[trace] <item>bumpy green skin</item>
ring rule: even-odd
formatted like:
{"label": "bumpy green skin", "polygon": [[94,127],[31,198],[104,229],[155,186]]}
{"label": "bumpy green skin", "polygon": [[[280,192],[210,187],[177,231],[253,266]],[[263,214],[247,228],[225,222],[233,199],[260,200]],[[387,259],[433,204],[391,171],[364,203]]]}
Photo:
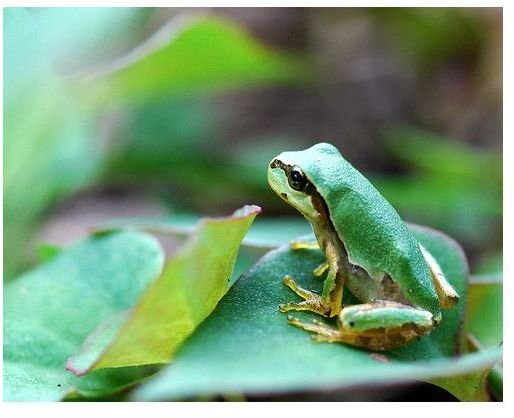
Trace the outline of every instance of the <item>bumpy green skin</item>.
{"label": "bumpy green skin", "polygon": [[350,262],[363,268],[373,277],[380,277],[385,271],[400,286],[405,296],[413,305],[431,312],[437,320],[441,317],[439,300],[433,285],[430,271],[419,248],[418,242],[410,232],[396,211],[372,184],[344,158],[334,146],[326,143],[319,143],[303,151],[285,152],[276,157],[284,163],[299,166],[327,204],[331,220],[348,253]]}

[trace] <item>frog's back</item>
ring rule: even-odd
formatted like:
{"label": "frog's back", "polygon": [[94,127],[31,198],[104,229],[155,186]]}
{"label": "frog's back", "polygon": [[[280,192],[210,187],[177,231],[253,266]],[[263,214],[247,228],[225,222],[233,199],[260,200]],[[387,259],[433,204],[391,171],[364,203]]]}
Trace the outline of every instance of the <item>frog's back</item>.
{"label": "frog's back", "polygon": [[430,271],[419,248],[418,242],[408,229],[396,211],[369,181],[348,162],[344,159],[336,148],[329,144],[322,143],[295,154],[295,158],[327,204],[331,219],[338,234],[345,246],[351,263],[363,267],[372,277],[379,277],[386,272],[399,285],[407,299],[416,306],[430,311],[437,317],[439,313],[439,301],[433,285]]}

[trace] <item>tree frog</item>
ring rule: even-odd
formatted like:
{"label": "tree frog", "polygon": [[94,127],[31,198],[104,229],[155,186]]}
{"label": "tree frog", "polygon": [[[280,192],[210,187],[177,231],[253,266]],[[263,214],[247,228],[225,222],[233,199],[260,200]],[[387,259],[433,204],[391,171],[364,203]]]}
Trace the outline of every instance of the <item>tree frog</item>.
{"label": "tree frog", "polygon": [[[287,320],[292,324],[312,332],[316,341],[340,342],[377,351],[386,350],[408,344],[431,332],[442,321],[441,309],[451,308],[458,303],[460,297],[447,280],[436,260],[414,237],[396,211],[371,183],[343,157],[332,144],[320,143],[302,151],[283,152],[271,161],[268,171],[268,179],[271,187],[281,198],[301,212],[310,223],[316,238],[317,243],[292,243],[293,249],[318,248],[325,254],[326,261],[313,272],[320,277],[327,271],[321,295],[298,286],[292,277],[284,276],[284,284],[304,300],[280,305],[280,311],[307,310],[328,317],[337,316],[337,329],[319,321],[307,323],[290,316]],[[345,286],[363,303],[342,307],[342,297]]]}

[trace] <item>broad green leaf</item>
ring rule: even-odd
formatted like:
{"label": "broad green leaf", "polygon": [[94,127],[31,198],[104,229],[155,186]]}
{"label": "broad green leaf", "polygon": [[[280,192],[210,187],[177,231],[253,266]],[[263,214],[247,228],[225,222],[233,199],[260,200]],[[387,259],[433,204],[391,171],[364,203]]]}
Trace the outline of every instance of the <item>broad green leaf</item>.
{"label": "broad green leaf", "polygon": [[91,238],[61,252],[48,262],[16,278],[4,287],[4,399],[9,400],[58,400],[69,394],[83,391],[99,394],[112,391],[146,375],[143,369],[122,370],[99,374],[81,380],[65,369],[66,360],[79,348],[84,338],[96,328],[99,323],[133,307],[145,289],[160,273],[164,260],[163,252],[157,242],[147,235],[131,232],[121,232]]}
{"label": "broad green leaf", "polygon": [[247,206],[235,212],[232,217],[204,219],[184,247],[167,264],[162,274],[144,294],[132,311],[121,314],[101,324],[85,341],[80,351],[68,360],[67,367],[79,376],[92,370],[110,367],[132,366],[167,362],[182,343],[211,312],[229,288],[229,282],[241,242],[256,215],[260,212],[260,208],[253,206]]}
{"label": "broad green leaf", "polygon": [[84,93],[91,94],[97,104],[157,100],[176,95],[194,92],[212,92],[230,88],[274,82],[289,82],[304,79],[306,75],[306,67],[304,62],[295,57],[274,51],[260,44],[239,27],[227,20],[212,16],[179,15],[169,21],[159,30],[134,50],[103,68],[100,68],[83,78]]}
{"label": "broad green leaf", "polygon": [[[314,278],[311,271],[324,260],[320,252],[306,250],[292,251],[287,247],[282,247],[268,254],[234,285],[212,314],[180,349],[173,363],[136,390],[133,396],[139,400],[181,399],[208,395],[242,393],[255,394],[357,387],[364,384],[388,384],[415,379],[426,380],[438,377],[452,377],[491,367],[501,355],[498,349],[477,353],[462,357],[455,356],[459,334],[459,326],[466,298],[467,263],[459,246],[443,234],[422,227],[410,226],[417,237],[437,259],[446,275],[461,295],[463,301],[456,309],[444,311],[442,324],[432,334],[409,346],[393,350],[380,356],[342,344],[314,343],[306,332],[288,325],[284,314],[280,313],[277,307],[280,303],[295,300],[295,296],[282,284],[282,276],[290,273],[304,287],[321,290],[322,283],[319,278]],[[301,312],[294,314],[305,319],[313,319],[313,315]]]}

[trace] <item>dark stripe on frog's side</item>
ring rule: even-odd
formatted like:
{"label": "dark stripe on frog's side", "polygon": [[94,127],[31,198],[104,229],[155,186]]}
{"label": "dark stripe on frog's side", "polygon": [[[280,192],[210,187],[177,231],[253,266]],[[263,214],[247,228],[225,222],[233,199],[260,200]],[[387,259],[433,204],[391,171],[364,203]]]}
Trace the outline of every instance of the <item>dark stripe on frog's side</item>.
{"label": "dark stripe on frog's side", "polygon": [[[352,264],[349,260],[347,251],[336,230],[330,218],[328,207],[325,202],[312,183],[309,182],[306,192],[310,197],[315,210],[320,213],[323,223],[319,226],[323,232],[321,236],[327,237],[330,242],[337,246],[338,264],[341,269],[340,274],[344,274],[345,285],[352,293],[356,297],[363,302],[371,302],[377,300],[388,300],[410,305],[399,286],[394,282],[388,274],[384,274],[382,278],[372,278],[362,267]],[[317,226],[313,223],[313,227],[316,232]]]}
{"label": "dark stripe on frog's side", "polygon": [[[397,284],[391,279],[389,275],[385,274],[379,279],[370,277],[366,270],[349,262],[347,251],[332,222],[327,204],[314,186],[307,177],[307,184],[304,193],[308,195],[314,208],[320,215],[319,219],[309,219],[319,243],[321,249],[326,254],[327,245],[331,245],[335,246],[337,256],[337,260],[328,260],[330,264],[335,263],[337,267],[337,272],[338,280],[343,279],[346,287],[362,302],[371,302],[378,299],[391,300],[406,304],[410,304]],[[294,166],[286,164],[276,158],[270,165],[271,168],[281,168],[285,173],[287,177]],[[287,200],[287,194],[283,193],[281,197]]]}

